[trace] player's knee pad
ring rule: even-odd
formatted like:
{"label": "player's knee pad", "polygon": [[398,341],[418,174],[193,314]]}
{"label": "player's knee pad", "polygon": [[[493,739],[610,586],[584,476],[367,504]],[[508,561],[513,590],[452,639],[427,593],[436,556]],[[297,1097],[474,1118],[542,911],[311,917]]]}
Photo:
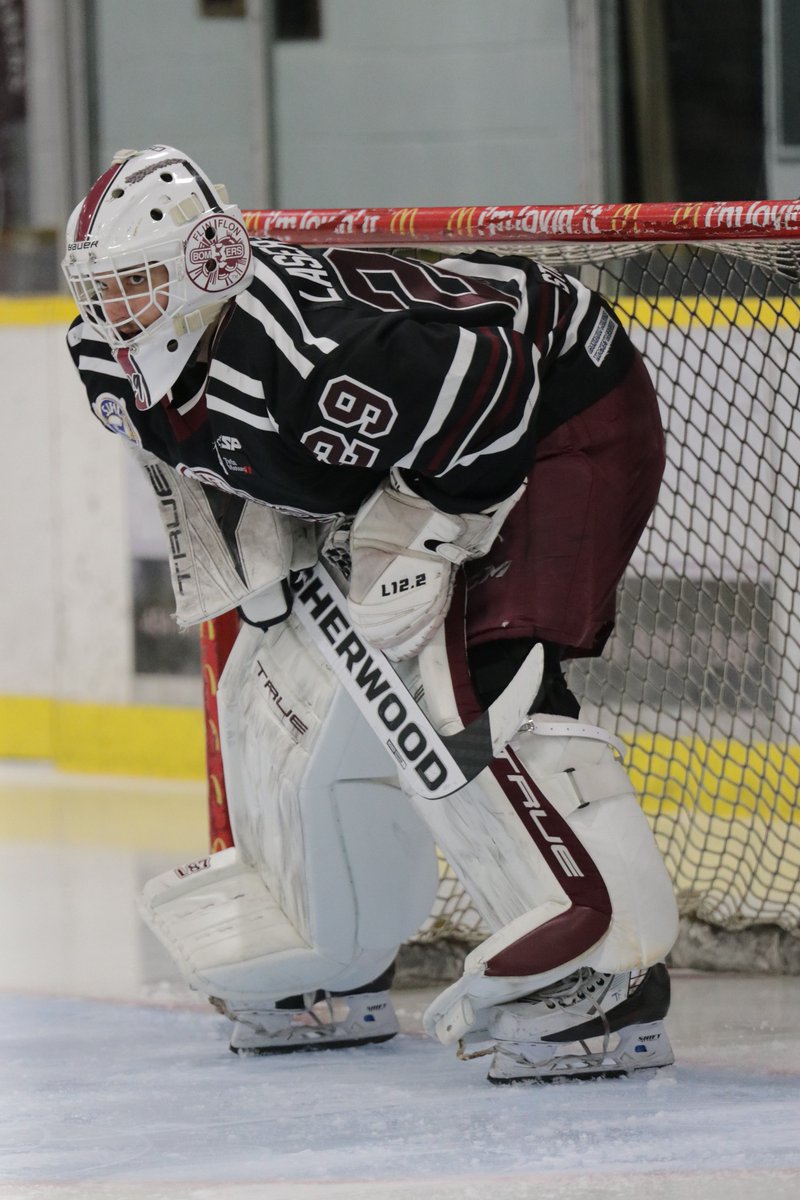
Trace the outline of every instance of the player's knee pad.
{"label": "player's knee pad", "polygon": [[[677,934],[677,909],[672,887],[654,838],[620,759],[622,750],[610,735],[573,718],[538,715],[530,719],[506,749],[465,790],[434,804],[418,799],[418,809],[427,818],[437,841],[493,933],[467,957],[464,977],[433,1008],[439,1015],[465,997],[473,1009],[516,998],[558,980],[578,966],[591,966],[600,971],[621,971],[647,966],[664,957]],[[448,689],[438,686],[436,723],[448,721]],[[420,660],[427,695],[441,659],[425,664]],[[452,1023],[453,1038],[458,1036],[459,1018]]]}
{"label": "player's knee pad", "polygon": [[267,631],[243,627],[219,685],[220,730],[229,806],[239,865],[255,871],[262,888],[248,875],[254,911],[261,902],[266,915],[259,926],[259,941],[246,946],[241,955],[241,988],[236,984],[236,920],[232,918],[224,979],[215,994],[273,998],[320,989],[342,992],[370,981],[390,964],[400,944],[428,917],[439,877],[431,835],[395,783],[391,762],[293,618]]}

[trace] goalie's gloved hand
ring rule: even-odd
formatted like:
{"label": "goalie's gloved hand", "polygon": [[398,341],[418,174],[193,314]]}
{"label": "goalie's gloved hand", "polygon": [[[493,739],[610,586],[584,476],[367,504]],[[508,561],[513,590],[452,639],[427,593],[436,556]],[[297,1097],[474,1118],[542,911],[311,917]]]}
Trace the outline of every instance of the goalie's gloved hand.
{"label": "goalie's gloved hand", "polygon": [[412,490],[395,469],[388,480],[360,507],[351,529],[352,570],[349,595],[349,607],[353,624],[369,643],[397,661],[416,655],[434,634],[446,615],[452,592],[455,568],[466,560],[487,554],[510,509],[522,493],[522,487],[500,505],[481,513],[451,514],[440,510]]}

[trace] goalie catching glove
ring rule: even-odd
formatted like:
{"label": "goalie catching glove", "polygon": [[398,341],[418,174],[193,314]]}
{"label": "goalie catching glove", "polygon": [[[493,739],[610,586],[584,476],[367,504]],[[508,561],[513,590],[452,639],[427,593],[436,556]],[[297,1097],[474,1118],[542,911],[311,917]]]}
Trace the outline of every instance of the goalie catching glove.
{"label": "goalie catching glove", "polygon": [[353,522],[351,534],[352,571],[348,603],[353,624],[370,644],[395,661],[415,656],[434,634],[446,615],[452,592],[455,566],[488,553],[507,516],[523,492],[524,484],[498,505],[478,513],[453,514],[442,511],[410,489],[396,468],[386,482],[362,505]]}

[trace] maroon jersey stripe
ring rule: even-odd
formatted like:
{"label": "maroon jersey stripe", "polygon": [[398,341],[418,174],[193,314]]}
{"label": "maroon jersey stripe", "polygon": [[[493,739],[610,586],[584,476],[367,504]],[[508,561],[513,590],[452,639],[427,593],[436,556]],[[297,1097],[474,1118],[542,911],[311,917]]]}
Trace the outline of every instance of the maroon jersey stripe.
{"label": "maroon jersey stripe", "polygon": [[441,444],[438,451],[428,463],[428,470],[434,474],[443,467],[462,440],[466,429],[476,420],[482,409],[488,392],[495,380],[500,353],[501,343],[499,336],[490,329],[486,328],[482,331],[491,344],[489,359],[482,377],[465,409],[450,431],[449,437]]}
{"label": "maroon jersey stripe", "polygon": [[509,337],[513,359],[513,373],[510,384],[506,387],[506,395],[502,403],[492,416],[492,425],[502,428],[504,424],[512,415],[518,403],[519,392],[526,372],[526,363],[521,334],[514,333]]}
{"label": "maroon jersey stripe", "polygon": [[206,426],[208,419],[207,408],[204,389],[203,394],[191,408],[185,413],[180,413],[166,397],[161,400],[160,404],[178,444],[181,444]]}

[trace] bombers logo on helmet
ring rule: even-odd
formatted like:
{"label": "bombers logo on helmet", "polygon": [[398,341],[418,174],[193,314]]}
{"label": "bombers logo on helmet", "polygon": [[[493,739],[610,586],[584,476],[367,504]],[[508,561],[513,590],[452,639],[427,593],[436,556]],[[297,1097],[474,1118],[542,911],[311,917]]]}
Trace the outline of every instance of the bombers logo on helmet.
{"label": "bombers logo on helmet", "polygon": [[223,214],[213,214],[202,219],[190,232],[185,242],[185,258],[187,274],[192,283],[201,290],[211,293],[221,293],[234,287],[242,280],[250,264],[251,250],[249,238],[245,227],[237,218]]}

